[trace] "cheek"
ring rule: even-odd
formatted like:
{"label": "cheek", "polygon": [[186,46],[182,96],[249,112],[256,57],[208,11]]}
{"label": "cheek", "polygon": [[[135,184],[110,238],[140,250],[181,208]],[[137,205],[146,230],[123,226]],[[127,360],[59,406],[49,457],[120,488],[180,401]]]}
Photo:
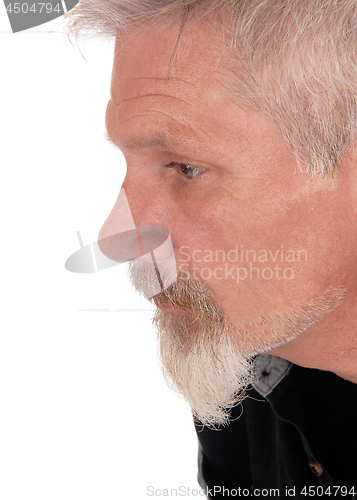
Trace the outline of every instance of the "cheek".
{"label": "cheek", "polygon": [[284,200],[272,200],[271,196],[262,196],[253,201],[246,198],[244,203],[233,197],[220,198],[213,196],[201,199],[201,204],[197,205],[192,216],[189,202],[181,214],[181,229],[179,239],[184,247],[178,255],[178,267],[182,269],[194,268],[197,276],[207,283],[209,293],[220,305],[230,318],[240,318],[271,311],[288,309],[293,305],[320,295],[330,286],[348,286],[356,260],[357,241],[351,228],[354,224],[340,198],[324,192],[312,196],[288,197]]}

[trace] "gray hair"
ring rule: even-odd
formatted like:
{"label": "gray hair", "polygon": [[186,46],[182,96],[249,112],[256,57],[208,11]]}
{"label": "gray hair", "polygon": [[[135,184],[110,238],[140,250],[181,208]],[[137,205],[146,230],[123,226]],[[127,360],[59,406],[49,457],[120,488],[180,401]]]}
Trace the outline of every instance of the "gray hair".
{"label": "gray hair", "polygon": [[216,13],[218,21],[223,11],[231,20],[230,45],[246,76],[242,86],[242,72],[237,70],[238,86],[237,95],[249,105],[276,121],[283,137],[288,143],[300,170],[312,173],[332,173],[342,162],[343,157],[350,152],[356,130],[357,112],[357,0],[82,0],[67,16],[69,33],[77,37],[81,34],[92,34],[111,39],[123,32],[129,27],[170,19],[178,20],[181,24],[180,34],[189,20],[198,12]]}

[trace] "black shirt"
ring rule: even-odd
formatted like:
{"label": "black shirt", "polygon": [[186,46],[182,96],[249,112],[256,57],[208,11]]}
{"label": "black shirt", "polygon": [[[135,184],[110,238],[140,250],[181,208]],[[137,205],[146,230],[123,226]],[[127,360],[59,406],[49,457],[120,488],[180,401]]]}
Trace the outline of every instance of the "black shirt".
{"label": "black shirt", "polygon": [[357,499],[357,385],[328,372],[300,367],[280,358],[261,353],[256,359],[257,381],[248,391],[246,399],[232,411],[232,420],[228,426],[212,430],[196,424],[196,429],[199,441],[199,482],[209,498],[240,498],[248,496],[266,498],[334,498]]}

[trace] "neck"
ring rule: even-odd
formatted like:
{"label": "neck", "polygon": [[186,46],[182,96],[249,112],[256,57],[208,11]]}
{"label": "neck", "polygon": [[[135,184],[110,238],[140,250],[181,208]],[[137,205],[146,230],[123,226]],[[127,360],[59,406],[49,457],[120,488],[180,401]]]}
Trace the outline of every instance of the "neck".
{"label": "neck", "polygon": [[346,297],[341,305],[336,309],[327,315],[317,324],[309,328],[296,339],[288,343],[269,351],[268,353],[288,360],[298,365],[332,372],[344,379],[357,384],[357,293],[350,297]]}

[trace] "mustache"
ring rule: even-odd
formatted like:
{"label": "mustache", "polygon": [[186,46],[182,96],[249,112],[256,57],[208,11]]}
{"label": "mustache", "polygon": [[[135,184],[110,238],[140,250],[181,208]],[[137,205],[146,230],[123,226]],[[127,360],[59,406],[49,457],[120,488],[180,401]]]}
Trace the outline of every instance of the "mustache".
{"label": "mustache", "polygon": [[[161,286],[161,292],[153,294],[153,268],[148,263],[135,261],[129,264],[129,279],[135,290],[147,298],[157,306],[159,306],[169,302],[174,308],[183,313],[191,313],[194,317],[198,317],[203,321],[222,323],[223,319],[223,314],[216,301],[209,296],[207,286],[201,281],[196,278],[194,279],[189,277],[189,270],[184,273],[178,273],[176,281],[166,288]],[[169,280],[161,267],[160,272],[161,283]]]}

